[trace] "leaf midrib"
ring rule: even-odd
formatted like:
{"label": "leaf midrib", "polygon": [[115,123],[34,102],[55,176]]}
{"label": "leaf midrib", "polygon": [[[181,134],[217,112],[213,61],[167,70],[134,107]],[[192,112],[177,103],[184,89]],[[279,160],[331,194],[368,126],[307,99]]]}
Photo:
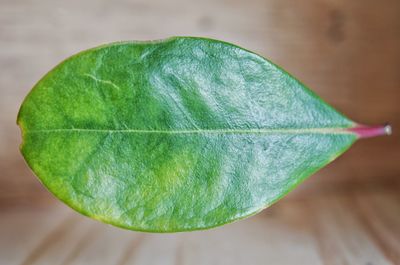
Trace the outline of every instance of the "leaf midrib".
{"label": "leaf midrib", "polygon": [[354,133],[347,128],[286,128],[278,129],[280,128],[260,129],[201,129],[179,130],[155,130],[133,129],[99,129],[77,128],[65,128],[61,129],[49,129],[27,130],[26,133],[48,133],[67,132],[110,133],[122,133],[155,134],[281,134],[347,134],[354,135]]}

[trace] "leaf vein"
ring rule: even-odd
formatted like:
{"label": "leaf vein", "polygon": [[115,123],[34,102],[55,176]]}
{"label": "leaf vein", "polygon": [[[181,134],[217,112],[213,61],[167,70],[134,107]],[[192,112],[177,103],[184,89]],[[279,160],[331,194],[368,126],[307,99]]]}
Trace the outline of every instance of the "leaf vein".
{"label": "leaf vein", "polygon": [[105,133],[130,133],[153,134],[308,134],[347,134],[354,135],[354,133],[347,128],[300,128],[272,129],[274,128],[268,129],[193,129],[171,130],[160,130],[138,129],[100,129],[78,128],[62,128],[60,129],[45,129],[29,130],[25,133],[41,133],[74,132],[82,132]]}
{"label": "leaf vein", "polygon": [[109,85],[110,85],[115,88],[119,90],[120,88],[120,87],[116,85],[116,84],[109,80],[106,80],[100,79],[91,74],[85,73],[84,76],[86,76],[96,81],[97,82],[103,83]]}

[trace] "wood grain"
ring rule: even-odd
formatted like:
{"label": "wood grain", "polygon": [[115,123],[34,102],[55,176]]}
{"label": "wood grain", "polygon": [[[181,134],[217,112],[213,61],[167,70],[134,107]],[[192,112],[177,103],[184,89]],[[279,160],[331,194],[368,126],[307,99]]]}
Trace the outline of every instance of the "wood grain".
{"label": "wood grain", "polygon": [[100,264],[115,264],[119,265],[132,264],[194,264],[274,264],[341,265],[346,264],[395,265],[400,263],[399,195],[395,192],[380,192],[368,191],[342,195],[326,196],[294,201],[282,202],[251,218],[221,227],[205,231],[171,234],[147,234],[124,230],[100,223],[79,215],[60,203],[47,210],[22,210],[18,208],[0,212],[0,264],[17,265],[50,264],[55,265]]}

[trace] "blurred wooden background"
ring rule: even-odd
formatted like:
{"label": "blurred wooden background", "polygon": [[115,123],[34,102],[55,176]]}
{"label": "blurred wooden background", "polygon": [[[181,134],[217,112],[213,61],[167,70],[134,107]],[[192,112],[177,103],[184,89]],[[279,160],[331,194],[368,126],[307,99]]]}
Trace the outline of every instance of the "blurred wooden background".
{"label": "blurred wooden background", "polygon": [[[395,216],[390,219],[399,221],[400,206],[398,195],[400,191],[400,113],[400,0],[303,0],[299,1],[281,0],[165,0],[119,0],[115,1],[101,0],[31,0],[0,0],[0,211],[5,212],[36,207],[62,207],[39,183],[25,164],[19,152],[20,133],[15,121],[19,106],[31,87],[50,69],[66,57],[81,50],[101,44],[121,40],[147,40],[179,35],[204,36],[232,42],[263,55],[280,65],[301,80],[328,102],[354,120],[366,124],[381,124],[389,121],[393,127],[393,136],[360,141],[341,157],[309,179],[284,200],[295,203],[304,200],[314,201],[324,197],[359,192],[386,194],[394,194],[391,203]],[[400,240],[398,232],[391,246],[384,245],[382,254],[400,263],[399,253],[393,250]],[[345,264],[331,261],[326,264]],[[363,264],[384,264],[380,262]]]}

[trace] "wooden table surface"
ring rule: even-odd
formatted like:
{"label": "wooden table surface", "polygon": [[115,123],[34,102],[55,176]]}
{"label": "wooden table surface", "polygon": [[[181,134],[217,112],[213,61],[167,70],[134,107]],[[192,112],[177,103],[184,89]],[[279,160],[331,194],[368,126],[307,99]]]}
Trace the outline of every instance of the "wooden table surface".
{"label": "wooden table surface", "polygon": [[[400,264],[400,143],[398,135],[400,128],[400,6],[399,0],[211,0],[30,0],[0,0],[0,264],[231,264],[334,264],[363,265]],[[206,36],[232,42],[263,55],[287,69],[335,107],[357,121],[369,124],[380,124],[390,120],[394,132],[393,136],[360,141],[336,161],[308,180],[286,198],[262,213],[249,219],[209,231],[166,235],[134,233],[101,224],[81,216],[60,203],[43,188],[26,166],[18,150],[20,134],[15,122],[19,106],[31,87],[50,69],[65,58],[79,51],[104,43],[122,40],[141,40],[158,39],[176,35]]]}
{"label": "wooden table surface", "polygon": [[170,264],[208,264],[231,264],[273,264],[285,264],[372,265],[400,264],[400,196],[397,190],[385,191],[366,190],[350,193],[329,193],[310,200],[283,201],[253,217],[221,227],[203,231],[172,234],[156,234],[133,232],[106,225],[80,215],[60,203],[47,208],[3,211],[0,216],[0,256],[1,264],[14,265],[31,265],[114,264],[118,265],[127,264],[165,265]]}

